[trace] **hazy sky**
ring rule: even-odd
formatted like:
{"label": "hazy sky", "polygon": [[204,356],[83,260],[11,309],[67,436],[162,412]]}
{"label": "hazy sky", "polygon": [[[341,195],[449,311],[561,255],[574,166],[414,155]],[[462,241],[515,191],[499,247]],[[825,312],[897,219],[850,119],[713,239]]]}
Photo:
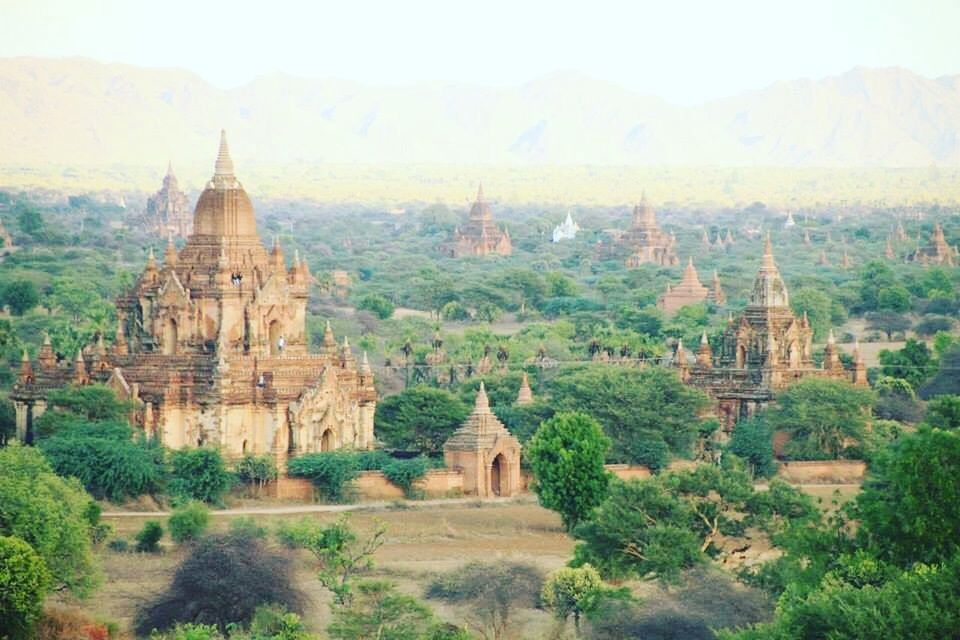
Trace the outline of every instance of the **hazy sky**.
{"label": "hazy sky", "polygon": [[901,66],[931,77],[960,72],[960,0],[801,0],[783,3],[772,0],[644,1],[555,1],[359,0],[299,2],[276,0],[217,2],[201,0],[0,0],[0,56],[82,56],[146,66],[170,66],[190,69],[223,88],[243,84],[258,75],[278,71],[301,76],[342,78],[375,84],[444,80],[493,85],[517,84],[560,70],[575,70],[687,105],[764,86],[776,80],[833,75],[857,66]]}

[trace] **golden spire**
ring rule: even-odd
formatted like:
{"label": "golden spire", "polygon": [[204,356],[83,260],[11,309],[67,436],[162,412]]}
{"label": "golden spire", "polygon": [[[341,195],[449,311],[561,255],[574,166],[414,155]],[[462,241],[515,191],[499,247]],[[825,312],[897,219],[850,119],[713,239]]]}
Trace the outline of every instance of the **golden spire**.
{"label": "golden spire", "polygon": [[521,383],[519,389],[517,398],[515,402],[516,405],[526,405],[532,403],[533,401],[532,391],[529,384],[528,375],[525,370],[522,375]]}
{"label": "golden spire", "polygon": [[165,251],[164,260],[164,265],[167,267],[175,266],[177,262],[177,253],[173,238],[172,233],[168,233],[168,240]]}
{"label": "golden spire", "polygon": [[367,352],[363,351],[361,360],[359,368],[359,373],[364,376],[369,376],[373,373],[369,361]]}
{"label": "golden spire", "polygon": [[478,393],[475,402],[474,413],[490,413],[489,400],[485,388],[484,382],[481,381]]}
{"label": "golden spire", "polygon": [[476,202],[484,202],[485,200],[483,188],[482,181],[480,181],[478,187],[477,195],[476,198]]}

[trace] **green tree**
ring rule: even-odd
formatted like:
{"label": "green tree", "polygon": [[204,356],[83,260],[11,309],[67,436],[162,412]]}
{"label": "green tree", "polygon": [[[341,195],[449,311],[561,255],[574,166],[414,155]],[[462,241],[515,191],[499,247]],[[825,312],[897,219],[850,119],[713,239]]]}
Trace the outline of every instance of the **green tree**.
{"label": "green tree", "polygon": [[398,592],[392,582],[367,580],[356,583],[354,596],[348,605],[336,607],[333,612],[333,620],[326,630],[332,640],[422,640],[428,637],[430,630],[436,624],[433,614],[428,607],[413,597]]}
{"label": "green tree", "polygon": [[37,237],[44,229],[45,224],[43,217],[37,208],[31,204],[23,202],[19,202],[14,206],[14,211],[20,231],[33,237]]}
{"label": "green tree", "polygon": [[546,279],[549,297],[575,297],[578,293],[578,289],[574,281],[560,272],[551,272],[546,275]]}
{"label": "green tree", "polygon": [[194,449],[186,448],[173,452],[170,457],[170,476],[169,489],[171,494],[185,500],[196,500],[210,504],[221,504],[224,496],[233,484],[233,476],[226,468],[220,452],[216,449],[204,447]]}
{"label": "green tree", "polygon": [[581,521],[588,518],[590,513],[605,497],[610,476],[604,468],[604,462],[610,446],[610,439],[605,435],[596,420],[582,413],[561,413],[540,425],[525,449],[526,457],[536,479],[534,487],[541,505],[560,513],[565,527],[570,531]]}
{"label": "green tree", "polygon": [[947,430],[960,429],[960,396],[956,395],[942,395],[931,399],[927,404],[925,418],[925,422],[934,427]]}
{"label": "green tree", "polygon": [[773,429],[788,432],[792,437],[787,450],[798,456],[823,454],[836,458],[841,457],[848,441],[862,441],[868,420],[868,412],[875,400],[875,394],[870,390],[855,386],[845,381],[822,378],[808,378],[795,383],[777,396],[777,405],[767,413],[767,419]]}
{"label": "green tree", "polygon": [[76,480],[66,480],[56,475],[39,450],[13,443],[0,450],[0,527],[0,535],[18,537],[30,545],[44,561],[52,577],[52,585],[58,589],[68,589],[82,596],[87,594],[97,582],[97,576],[91,551],[91,523],[87,515],[92,501]]}
{"label": "green tree", "polygon": [[322,498],[334,502],[344,502],[349,498],[349,483],[356,479],[360,471],[361,458],[353,452],[342,450],[306,454],[289,461],[287,471],[291,476],[309,478]]}
{"label": "green tree", "polygon": [[368,537],[362,538],[350,527],[349,518],[345,515],[333,523],[325,524],[306,518],[293,522],[281,524],[276,534],[280,542],[291,548],[305,549],[314,556],[318,564],[318,581],[333,594],[335,602],[339,605],[349,605],[353,597],[353,581],[357,575],[369,570],[373,565],[373,554],[385,542],[386,528],[378,524]]}
{"label": "green tree", "polygon": [[776,473],[777,467],[774,459],[773,440],[773,431],[764,418],[758,416],[740,421],[736,424],[728,446],[728,450],[745,461],[753,475],[760,477],[769,477]]}
{"label": "green tree", "polygon": [[246,454],[241,460],[236,463],[235,472],[238,480],[242,483],[255,488],[255,495],[260,496],[265,485],[279,476],[275,458],[269,454],[260,455]]}
{"label": "green tree", "polygon": [[893,286],[897,281],[891,267],[881,260],[874,260],[867,263],[861,272],[859,289],[860,295],[860,308],[865,311],[872,311],[878,309],[880,292],[882,288]]}
{"label": "green tree", "polygon": [[612,441],[611,461],[645,464],[657,469],[661,461],[650,455],[651,446],[665,444],[674,455],[690,456],[702,420],[698,414],[709,404],[706,395],[682,383],[675,372],[657,367],[640,369],[594,365],[583,368],[563,371],[548,384],[558,410],[579,411],[596,418]]}
{"label": "green tree", "polygon": [[541,594],[541,602],[545,608],[552,611],[558,619],[565,621],[572,616],[576,633],[579,638],[581,631],[581,620],[595,611],[606,600],[629,600],[629,590],[612,588],[604,582],[598,571],[589,564],[585,564],[579,567],[564,567],[553,573],[544,584]]}
{"label": "green tree", "polygon": [[910,310],[911,304],[911,297],[909,292],[903,285],[896,285],[880,289],[878,296],[878,309],[885,311],[891,311],[903,313]]}
{"label": "green tree", "polygon": [[43,560],[28,543],[15,536],[0,536],[0,636],[14,640],[26,640],[33,637],[32,630],[42,612],[43,602],[50,587],[52,579]]}
{"label": "green tree", "polygon": [[159,542],[163,535],[164,531],[162,525],[157,521],[150,520],[146,522],[141,530],[135,535],[136,543],[136,551],[146,553],[155,553],[159,551]]}
{"label": "green tree", "polygon": [[790,299],[791,307],[798,316],[806,314],[814,330],[814,338],[822,338],[826,336],[829,330],[833,326],[832,317],[832,298],[821,288],[810,286],[805,286],[791,293]]}
{"label": "green tree", "polygon": [[392,316],[395,308],[393,304],[384,296],[377,294],[370,294],[362,298],[357,308],[363,310],[368,310],[382,320],[386,320]]}
{"label": "green tree", "polygon": [[377,405],[375,417],[375,427],[379,438],[388,446],[393,448],[419,451],[432,456],[441,455],[443,444],[463,422],[469,414],[469,407],[453,394],[445,390],[422,386],[416,386],[382,399]]}
{"label": "green tree", "polygon": [[911,338],[907,340],[903,348],[897,351],[881,350],[879,356],[881,371],[883,375],[906,380],[914,390],[919,389],[923,384],[934,372],[935,362],[928,346],[923,342]]}
{"label": "green tree", "polygon": [[34,307],[39,303],[39,294],[36,287],[32,281],[23,279],[16,279],[7,283],[0,292],[0,306],[4,305],[8,306],[12,315],[17,316],[21,316]]}
{"label": "green tree", "polygon": [[893,311],[879,311],[875,312],[868,312],[865,316],[867,323],[867,328],[871,330],[882,331],[886,336],[888,341],[892,340],[894,333],[908,330],[912,324],[908,317],[900,313]]}

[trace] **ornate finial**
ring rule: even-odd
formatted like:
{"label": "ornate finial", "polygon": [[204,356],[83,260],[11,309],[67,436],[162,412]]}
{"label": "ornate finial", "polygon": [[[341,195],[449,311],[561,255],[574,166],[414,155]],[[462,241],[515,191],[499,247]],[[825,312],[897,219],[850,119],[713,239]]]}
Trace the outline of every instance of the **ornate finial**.
{"label": "ornate finial", "polygon": [[363,351],[360,364],[359,371],[361,375],[367,376],[371,375],[372,371],[369,363],[367,351]]}
{"label": "ornate finial", "polygon": [[177,260],[177,253],[173,238],[172,232],[168,232],[168,240],[165,251],[164,262],[166,266],[172,266],[176,264]]}
{"label": "ornate finial", "polygon": [[765,239],[764,251],[764,255],[768,255],[772,256],[773,252],[772,251],[772,244],[771,233],[768,229]]}
{"label": "ornate finial", "polygon": [[343,337],[342,348],[343,350],[348,351],[350,350],[350,346],[349,341],[347,336],[346,335]]}
{"label": "ornate finial", "polygon": [[147,263],[147,269],[156,269],[156,261],[154,252],[153,247],[149,248]]}
{"label": "ornate finial", "polygon": [[702,345],[709,344],[709,341],[705,330],[704,330],[701,337],[700,344]]}
{"label": "ornate finial", "polygon": [[335,337],[329,320],[327,320],[325,326],[322,344],[325,352],[330,353],[334,352],[336,345]]}
{"label": "ornate finial", "polygon": [[475,404],[475,412],[489,413],[489,400],[485,388],[484,382],[481,381]]}
{"label": "ornate finial", "polygon": [[479,184],[476,199],[477,202],[485,202],[482,181],[480,181]]}
{"label": "ornate finial", "polygon": [[167,174],[165,174],[169,177],[175,177],[174,172],[172,167],[172,163],[173,162],[168,159],[168,163]]}
{"label": "ornate finial", "polygon": [[832,328],[830,328],[828,335],[827,344],[830,345],[835,345],[836,343],[835,336]]}

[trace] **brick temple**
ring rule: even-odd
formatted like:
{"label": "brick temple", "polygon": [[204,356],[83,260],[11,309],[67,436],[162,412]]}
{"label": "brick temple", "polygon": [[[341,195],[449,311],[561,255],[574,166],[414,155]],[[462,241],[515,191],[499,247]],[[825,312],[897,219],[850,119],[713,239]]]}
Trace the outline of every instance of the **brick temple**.
{"label": "brick temple", "polygon": [[11,396],[16,408],[18,438],[28,442],[33,440],[33,421],[45,411],[48,391],[73,384],[106,383],[134,404],[134,420],[146,434],[173,448],[216,445],[229,456],[270,453],[282,461],[289,455],[348,447],[363,449],[374,445],[373,420],[377,397],[371,370],[364,353],[359,365],[346,340],[338,345],[328,324],[320,353],[309,353],[304,320],[311,277],[306,262],[296,255],[289,267],[276,240],[269,252],[258,235],[252,202],[235,175],[225,135],[221,136],[215,171],[196,204],[191,232],[184,247],[178,251],[170,239],[160,265],[151,251],[145,267],[133,288],[117,300],[118,324],[113,344],[107,347],[101,335],[71,361],[58,361],[47,339],[35,364],[25,359]]}
{"label": "brick temple", "polygon": [[663,266],[674,266],[680,263],[675,251],[676,239],[670,234],[664,233],[657,223],[655,213],[644,196],[639,204],[634,207],[630,227],[615,241],[613,248],[615,252],[629,254],[625,261],[626,266],[634,268],[647,263]]}
{"label": "brick temple", "polygon": [[193,218],[186,195],[180,188],[172,167],[172,163],[168,163],[167,173],[163,179],[162,188],[147,200],[145,216],[148,227],[151,231],[161,237],[173,236],[183,238],[189,237],[193,227]]}
{"label": "brick temple", "polygon": [[451,239],[441,247],[442,251],[451,257],[456,258],[468,256],[486,256],[497,255],[506,256],[512,254],[512,242],[508,231],[496,225],[490,205],[485,201],[482,184],[478,188],[476,199],[471,208],[467,222],[461,227],[456,228]]}

